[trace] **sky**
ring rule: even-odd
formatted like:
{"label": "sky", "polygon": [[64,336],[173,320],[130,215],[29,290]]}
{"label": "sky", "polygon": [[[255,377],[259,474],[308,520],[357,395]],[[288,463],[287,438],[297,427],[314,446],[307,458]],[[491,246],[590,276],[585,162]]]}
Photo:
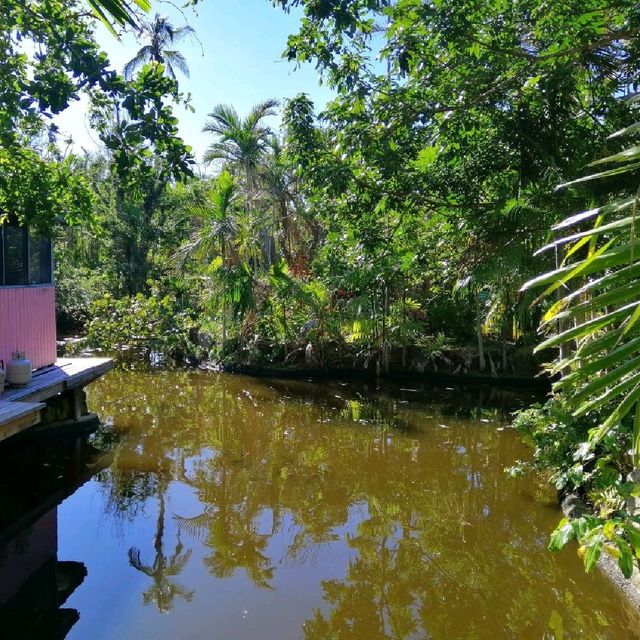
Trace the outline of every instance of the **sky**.
{"label": "sky", "polygon": [[[281,99],[292,97],[301,92],[308,93],[319,112],[333,95],[329,88],[320,84],[318,75],[311,64],[298,68],[282,58],[288,35],[297,32],[301,13],[297,11],[288,14],[272,5],[271,0],[201,0],[195,9],[178,10],[183,0],[176,0],[175,4],[154,0],[150,20],[156,12],[169,18],[176,28],[187,22],[195,30],[197,38],[188,36],[177,45],[186,58],[190,69],[190,78],[178,75],[180,91],[191,94],[192,113],[180,106],[174,108],[182,137],[193,149],[197,161],[201,162],[204,151],[213,140],[210,134],[202,133],[202,127],[209,112],[219,103],[232,104],[242,116],[255,104],[269,98]],[[57,121],[62,133],[73,137],[75,150],[94,150],[98,145],[97,135],[90,130],[86,114],[87,102],[83,99],[67,109]],[[96,35],[99,44],[108,55],[113,67],[121,71],[125,63],[133,57],[140,45],[132,34],[127,34],[118,41],[105,27],[99,26]],[[274,119],[270,124],[277,128],[280,119]]]}

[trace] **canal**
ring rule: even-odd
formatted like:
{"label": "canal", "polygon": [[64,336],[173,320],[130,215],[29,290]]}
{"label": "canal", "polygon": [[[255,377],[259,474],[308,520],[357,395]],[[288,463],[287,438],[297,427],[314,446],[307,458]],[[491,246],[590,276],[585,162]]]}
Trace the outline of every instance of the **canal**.
{"label": "canal", "polygon": [[113,371],[88,389],[89,408],[99,415],[102,425],[89,436],[12,443],[0,449],[0,547],[1,638],[129,639],[317,640],[558,638],[640,639],[640,619],[599,572],[586,575],[573,547],[555,555],[547,550],[548,536],[560,516],[554,497],[534,478],[511,478],[504,470],[529,454],[510,425],[510,412],[533,401],[528,393],[478,388],[345,382],[318,383],[256,379],[210,372],[161,371]]}

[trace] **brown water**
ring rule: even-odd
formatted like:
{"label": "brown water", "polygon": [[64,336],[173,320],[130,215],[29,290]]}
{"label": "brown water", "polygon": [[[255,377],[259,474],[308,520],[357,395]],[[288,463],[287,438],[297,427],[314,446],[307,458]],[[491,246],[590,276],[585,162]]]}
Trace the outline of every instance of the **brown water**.
{"label": "brown water", "polygon": [[[503,470],[528,454],[508,424],[508,411],[529,399],[487,390],[363,385],[356,383],[317,384],[258,380],[213,373],[159,372],[113,372],[90,388],[89,403],[106,424],[89,442],[70,436],[57,444],[15,445],[0,451],[1,529],[0,602],[22,603],[0,637],[17,638],[43,616],[50,636],[83,639],[353,639],[640,638],[638,619],[600,573],[585,575],[574,548],[555,555],[546,550],[549,533],[561,514],[532,479],[510,479]],[[38,570],[27,581],[29,562]],[[17,607],[4,607],[4,619]]]}

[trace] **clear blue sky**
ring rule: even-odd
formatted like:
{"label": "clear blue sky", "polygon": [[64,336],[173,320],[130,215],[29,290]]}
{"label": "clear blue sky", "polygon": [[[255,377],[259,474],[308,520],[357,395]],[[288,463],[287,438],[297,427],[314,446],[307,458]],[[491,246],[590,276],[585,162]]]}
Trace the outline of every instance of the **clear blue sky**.
{"label": "clear blue sky", "polygon": [[[284,99],[305,91],[316,104],[316,110],[321,110],[333,94],[326,86],[321,86],[315,69],[310,64],[298,69],[281,57],[288,35],[298,30],[300,12],[286,13],[273,7],[270,0],[201,0],[195,10],[186,9],[183,16],[172,4],[154,0],[151,19],[156,12],[169,17],[175,26],[183,25],[186,19],[195,30],[198,40],[187,37],[178,45],[188,62],[191,73],[189,79],[178,75],[181,91],[191,94],[195,114],[181,108],[175,110],[180,122],[180,130],[185,142],[193,147],[197,160],[201,161],[204,150],[211,141],[211,137],[200,132],[207,115],[217,103],[230,103],[243,115],[255,104],[267,98]],[[97,137],[89,130],[86,115],[86,103],[84,99],[70,108],[59,120],[62,131],[73,137],[77,147],[95,149]],[[113,67],[120,70],[140,46],[129,33],[118,42],[106,29],[99,27],[97,34],[99,43],[109,56]],[[275,119],[271,126],[278,126],[279,120]],[[181,0],[176,0],[176,6],[182,4]]]}

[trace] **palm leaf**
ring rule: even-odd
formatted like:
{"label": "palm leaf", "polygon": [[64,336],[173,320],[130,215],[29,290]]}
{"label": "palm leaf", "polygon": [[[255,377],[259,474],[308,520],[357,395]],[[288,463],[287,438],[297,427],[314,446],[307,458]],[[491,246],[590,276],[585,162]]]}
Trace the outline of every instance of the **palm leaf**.
{"label": "palm leaf", "polygon": [[[555,393],[560,393],[575,415],[579,416],[598,411],[604,413],[597,427],[590,433],[589,442],[591,449],[611,430],[633,413],[636,431],[640,431],[640,306],[640,265],[636,260],[640,246],[636,236],[636,217],[637,195],[626,195],[607,204],[570,216],[555,226],[563,235],[540,249],[538,253],[552,249],[565,249],[562,267],[538,276],[524,285],[523,289],[546,288],[536,302],[564,290],[564,294],[550,306],[544,315],[540,330],[553,333],[542,341],[537,350],[573,345],[573,354],[558,359],[549,369],[561,377],[553,386]],[[560,186],[565,187],[633,172],[640,168],[640,146],[635,145],[593,162],[591,166],[613,163],[620,166],[585,176]],[[611,137],[619,137],[640,131],[640,123],[636,123]],[[587,230],[579,227],[595,218],[595,222]],[[574,284],[574,290],[567,289],[570,284]]]}
{"label": "palm leaf", "polygon": [[143,66],[151,60],[151,47],[147,45],[142,47],[132,59],[126,63],[123,69],[123,73],[126,79],[130,79],[134,76],[135,71]]}
{"label": "palm leaf", "polygon": [[131,5],[131,2],[144,12],[149,12],[151,8],[150,0],[132,0],[129,2],[126,0],[88,0],[88,3],[94,13],[107,27],[111,32],[115,34],[114,24],[121,26],[128,24],[133,27],[137,27],[134,10]]}
{"label": "palm leaf", "polygon": [[175,72],[173,72],[173,67],[177,68],[185,77],[190,78],[190,72],[185,58],[182,53],[176,50],[166,50],[164,54],[167,67],[171,68],[172,77],[175,77]]}

